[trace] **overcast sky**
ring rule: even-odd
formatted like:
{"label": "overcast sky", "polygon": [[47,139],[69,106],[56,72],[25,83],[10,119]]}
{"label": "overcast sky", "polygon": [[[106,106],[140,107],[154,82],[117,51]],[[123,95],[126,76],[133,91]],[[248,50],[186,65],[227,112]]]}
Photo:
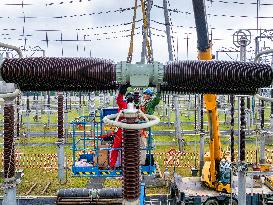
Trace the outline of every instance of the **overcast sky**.
{"label": "overcast sky", "polygon": [[[46,56],[51,56],[88,57],[90,54],[95,57],[111,59],[117,62],[126,60],[130,41],[129,37],[131,25],[121,25],[132,21],[133,14],[133,10],[126,10],[123,12],[113,12],[121,8],[128,8],[134,6],[134,0],[24,0],[23,3],[28,5],[8,5],[11,4],[22,4],[21,0],[0,0],[0,41],[18,46],[26,45],[26,48],[39,46],[46,51]],[[213,49],[214,53],[223,47],[229,48],[233,46],[232,34],[238,29],[256,29],[256,9],[255,0],[213,0],[213,3],[206,1],[209,28],[215,28],[213,31]],[[186,59],[186,33],[189,33],[189,59],[196,59],[197,51],[196,33],[191,0],[169,0],[170,4],[170,9],[177,9],[184,13],[179,13],[171,12],[170,16],[173,23],[172,32],[175,50],[178,45],[178,59]],[[155,60],[165,63],[168,59],[167,43],[164,30],[166,26],[154,22],[164,23],[164,19],[163,10],[156,6],[162,6],[162,0],[154,0],[151,13],[152,41]],[[140,61],[141,45],[141,28],[142,22],[138,22],[136,26],[138,35],[135,36],[133,62]],[[273,16],[272,9],[273,5],[261,5],[259,9],[261,17],[268,17]],[[272,28],[273,18],[263,18],[259,20],[259,28],[268,29]],[[62,33],[62,40],[76,40],[78,35],[78,40],[83,40],[85,35],[86,42],[82,42],[68,41],[60,42]],[[219,59],[229,59],[225,53],[219,55]],[[271,0],[261,0],[261,4],[273,3]],[[140,7],[138,11],[137,19],[142,19]],[[48,47],[46,41],[46,31],[40,30],[57,30],[47,32],[48,42]],[[257,33],[252,31],[252,41],[253,43]],[[41,56],[42,52],[36,52],[33,56]],[[266,46],[272,46],[269,41],[266,41]],[[30,56],[32,53],[28,52],[24,54]],[[236,54],[230,57],[236,58]],[[255,47],[252,43],[250,46]]]}

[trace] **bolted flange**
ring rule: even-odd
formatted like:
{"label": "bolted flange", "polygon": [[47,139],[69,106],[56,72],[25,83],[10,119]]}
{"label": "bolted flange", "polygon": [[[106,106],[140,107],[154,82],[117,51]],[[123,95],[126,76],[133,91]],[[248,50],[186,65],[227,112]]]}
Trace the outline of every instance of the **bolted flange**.
{"label": "bolted flange", "polygon": [[118,63],[116,66],[116,79],[118,83],[123,84],[129,83],[133,87],[141,87],[156,86],[162,83],[163,82],[164,68],[163,64],[159,63],[160,62],[155,62],[152,64],[143,64],[139,63],[135,64],[130,64],[123,61],[123,62]]}

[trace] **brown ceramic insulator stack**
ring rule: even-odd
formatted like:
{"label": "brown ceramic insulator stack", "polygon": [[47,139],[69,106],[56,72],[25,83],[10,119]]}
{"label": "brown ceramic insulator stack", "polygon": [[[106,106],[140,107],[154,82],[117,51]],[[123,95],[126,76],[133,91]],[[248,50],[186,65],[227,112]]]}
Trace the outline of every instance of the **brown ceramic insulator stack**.
{"label": "brown ceramic insulator stack", "polygon": [[[135,200],[139,199],[140,193],[140,173],[139,169],[140,161],[140,135],[138,130],[132,130],[124,129],[123,132],[123,186],[123,198],[128,201]],[[126,118],[126,123],[128,124],[132,124],[136,123],[136,118]]]}
{"label": "brown ceramic insulator stack", "polygon": [[211,61],[178,61],[167,64],[164,68],[164,74],[163,83],[161,87],[161,91],[171,91],[183,93],[224,94],[255,94],[258,88],[265,87],[271,85],[273,73],[270,65],[262,64],[239,62]]}
{"label": "brown ceramic insulator stack", "polygon": [[246,126],[245,113],[245,101],[244,97],[241,97],[240,102],[240,143],[239,141],[240,145],[240,161],[244,162],[245,160],[245,130]]}
{"label": "brown ceramic insulator stack", "polygon": [[47,91],[47,108],[50,109],[50,95],[51,95],[50,91]]}
{"label": "brown ceramic insulator stack", "polygon": [[17,84],[22,91],[32,90],[30,91],[45,91],[49,90],[56,91],[84,91],[107,90],[116,90],[116,69],[115,64],[111,61],[93,58],[23,58],[17,59],[5,59],[1,68],[1,74],[4,81]]}
{"label": "brown ceramic insulator stack", "polygon": [[16,129],[16,135],[18,139],[20,136],[20,96],[18,96],[16,101],[17,103],[17,114]]}
{"label": "brown ceramic insulator stack", "polygon": [[260,114],[261,122],[261,126],[260,124],[262,131],[264,128],[265,114],[265,104],[263,100],[261,100],[261,109]]}
{"label": "brown ceramic insulator stack", "polygon": [[63,103],[64,99],[62,94],[59,93],[58,96],[58,137],[59,139],[63,139],[64,135],[64,126],[63,124],[64,122],[63,111],[64,113],[63,108]]}
{"label": "brown ceramic insulator stack", "polygon": [[234,100],[234,95],[231,95],[230,97],[231,111],[230,109],[231,117],[230,126],[231,126],[230,130],[231,132],[230,136],[231,146],[231,162],[234,162],[235,161],[234,142],[234,103],[235,105]]}
{"label": "brown ceramic insulator stack", "polygon": [[27,94],[26,105],[26,109],[28,113],[30,110],[30,105],[29,94],[27,91],[26,96]]}
{"label": "brown ceramic insulator stack", "polygon": [[6,103],[4,107],[4,162],[4,178],[11,178],[15,176],[15,162],[14,133],[14,108],[12,104],[10,103]]}
{"label": "brown ceramic insulator stack", "polygon": [[[273,118],[273,102],[271,102],[271,114]],[[271,98],[273,98],[273,89],[271,89]]]}

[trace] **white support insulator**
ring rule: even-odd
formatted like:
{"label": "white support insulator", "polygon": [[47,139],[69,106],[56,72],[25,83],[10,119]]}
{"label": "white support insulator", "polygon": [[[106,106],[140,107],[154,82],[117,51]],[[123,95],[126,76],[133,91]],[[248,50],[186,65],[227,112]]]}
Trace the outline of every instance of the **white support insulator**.
{"label": "white support insulator", "polygon": [[260,57],[263,55],[264,55],[268,54],[273,53],[273,49],[268,49],[270,50],[266,50],[259,53],[255,56],[254,63],[257,63],[258,62]]}
{"label": "white support insulator", "polygon": [[113,126],[122,128],[127,129],[139,130],[151,127],[159,123],[160,121],[161,120],[157,117],[153,115],[149,115],[145,114],[145,116],[149,121],[144,123],[138,124],[128,124],[121,122],[113,120],[115,119],[119,116],[123,116],[122,115],[118,113],[116,114],[112,114],[104,117],[103,120],[104,123]]}
{"label": "white support insulator", "polygon": [[257,94],[254,96],[260,100],[266,101],[269,102],[273,102],[273,98],[265,97],[262,96],[258,94]]}
{"label": "white support insulator", "polygon": [[21,90],[17,89],[12,93],[0,94],[0,98],[7,99],[13,99],[17,97],[20,93],[20,91]]}
{"label": "white support insulator", "polygon": [[23,51],[19,50],[21,49],[15,46],[3,43],[0,42],[0,47],[6,48],[14,50],[18,53],[19,58],[22,58],[23,57],[22,52]]}
{"label": "white support insulator", "polygon": [[[13,99],[17,97],[20,93],[20,90],[18,89],[17,88],[14,92],[10,93],[0,94],[0,98],[7,99]],[[23,57],[22,52],[18,47],[3,43],[0,42],[0,47],[6,48],[14,50],[18,53],[19,58],[22,58]],[[1,63],[2,63],[0,60],[0,66],[1,68]],[[1,75],[0,78],[1,79],[2,79]]]}

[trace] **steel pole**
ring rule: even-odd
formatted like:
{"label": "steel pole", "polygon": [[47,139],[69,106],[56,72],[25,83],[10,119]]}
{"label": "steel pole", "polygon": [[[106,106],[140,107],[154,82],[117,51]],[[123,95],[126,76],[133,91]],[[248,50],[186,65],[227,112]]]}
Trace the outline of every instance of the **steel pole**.
{"label": "steel pole", "polygon": [[164,13],[165,21],[166,31],[167,39],[168,49],[169,57],[169,61],[173,61],[173,55],[172,46],[171,37],[170,26],[169,17],[167,4],[167,0],[163,0],[163,5]]}
{"label": "steel pole", "polygon": [[[241,205],[246,205],[246,188],[245,159],[245,116],[244,97],[240,97],[238,101],[238,113],[239,111],[238,118],[239,124],[238,128],[239,136],[239,147],[238,176],[238,204]],[[246,60],[246,46],[247,40],[245,37],[241,37],[240,42],[240,61],[245,62]]]}
{"label": "steel pole", "polygon": [[179,151],[182,152],[184,151],[183,146],[184,146],[183,142],[183,138],[181,136],[181,126],[180,115],[179,106],[178,97],[179,99],[178,95],[173,95],[174,104],[175,114],[175,132],[176,138],[178,141],[179,147]]}

